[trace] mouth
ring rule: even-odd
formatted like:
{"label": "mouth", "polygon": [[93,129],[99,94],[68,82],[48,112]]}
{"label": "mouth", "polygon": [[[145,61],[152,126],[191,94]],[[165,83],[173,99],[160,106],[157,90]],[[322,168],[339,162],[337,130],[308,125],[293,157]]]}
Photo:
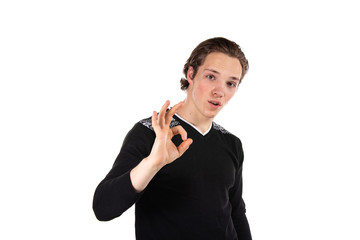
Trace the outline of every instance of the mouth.
{"label": "mouth", "polygon": [[208,101],[210,105],[216,108],[221,107],[221,103],[217,101]]}

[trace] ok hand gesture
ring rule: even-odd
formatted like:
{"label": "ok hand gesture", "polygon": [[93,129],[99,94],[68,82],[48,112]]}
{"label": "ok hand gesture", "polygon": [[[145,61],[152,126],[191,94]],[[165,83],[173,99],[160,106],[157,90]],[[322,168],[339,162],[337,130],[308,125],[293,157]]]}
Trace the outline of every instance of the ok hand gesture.
{"label": "ok hand gesture", "polygon": [[[166,101],[159,113],[153,112],[152,119],[152,126],[156,134],[156,136],[150,155],[142,160],[136,167],[131,170],[130,174],[130,178],[135,191],[139,192],[143,191],[158,171],[164,166],[172,162],[181,156],[189,147],[193,140],[187,137],[187,133],[180,125],[172,128],[169,127],[173,116],[178,109],[182,106],[182,101],[167,112],[170,102]],[[183,141],[177,148],[171,140],[173,136],[179,134],[181,135]]]}
{"label": "ok hand gesture", "polygon": [[[150,154],[149,159],[152,159],[154,166],[161,168],[166,165],[172,162],[178,158],[188,149],[192,142],[193,139],[187,138],[187,134],[183,127],[179,126],[176,126],[172,128],[169,127],[173,116],[176,112],[182,106],[182,102],[178,103],[172,108],[168,112],[167,109],[171,103],[167,100],[158,114],[154,110],[152,117],[152,126],[156,134],[156,138],[154,143]],[[177,148],[171,140],[173,136],[179,134],[180,134],[183,141]]]}

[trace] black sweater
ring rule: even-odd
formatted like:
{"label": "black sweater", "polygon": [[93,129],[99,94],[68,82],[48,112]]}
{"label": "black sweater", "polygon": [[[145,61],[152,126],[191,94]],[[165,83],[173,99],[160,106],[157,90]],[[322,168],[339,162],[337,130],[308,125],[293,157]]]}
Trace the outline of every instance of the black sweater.
{"label": "black sweater", "polygon": [[[136,227],[136,237],[140,240],[149,240],[153,239],[160,240],[186,240],[197,239],[232,240],[236,239],[243,240],[251,240],[251,234],[245,212],[245,206],[242,196],[242,173],[243,153],[241,141],[236,137],[215,123],[213,123],[211,129],[205,136],[201,134],[193,127],[176,116],[174,116],[170,127],[180,125],[187,131],[188,137],[193,139],[193,143],[183,156],[161,169],[151,181],[145,190],[140,193],[135,192],[130,179],[130,172],[139,162],[150,154],[155,137],[151,124],[151,118],[145,119],[135,124],[125,138],[119,154],[111,170],[97,188],[94,196],[93,207],[96,217],[102,221],[107,221],[118,217],[135,203]],[[179,134],[172,139],[176,146],[182,142]]]}

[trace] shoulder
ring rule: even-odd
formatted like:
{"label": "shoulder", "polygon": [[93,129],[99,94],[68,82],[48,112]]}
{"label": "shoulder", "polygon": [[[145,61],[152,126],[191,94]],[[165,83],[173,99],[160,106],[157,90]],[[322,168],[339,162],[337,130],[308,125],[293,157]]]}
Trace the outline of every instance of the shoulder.
{"label": "shoulder", "polygon": [[217,137],[222,144],[223,147],[226,148],[236,156],[236,160],[235,162],[236,170],[240,168],[242,164],[244,159],[244,155],[242,143],[240,139],[220,125],[218,124],[213,122],[213,128],[217,133]]}
{"label": "shoulder", "polygon": [[135,123],[131,129],[129,131],[125,137],[125,142],[132,141],[141,142],[139,141],[144,140],[146,141],[151,140],[155,138],[155,133],[152,127],[151,118],[152,117],[149,117],[141,120]]}
{"label": "shoulder", "polygon": [[227,134],[235,136],[236,135],[234,135],[225,129],[225,128],[218,124],[214,122],[213,121],[213,126],[214,130],[216,130],[223,134]]}
{"label": "shoulder", "polygon": [[[154,130],[152,126],[152,117],[148,117],[150,118],[146,118],[139,121],[138,124],[142,125],[142,126],[147,128],[151,130],[151,131],[155,131]],[[170,124],[170,128],[180,125],[180,122],[173,118],[172,119],[172,120]]]}
{"label": "shoulder", "polygon": [[235,135],[230,132],[220,125],[214,122],[213,123],[213,129],[219,133],[217,134],[223,135],[224,137],[232,139],[236,141],[240,141],[240,139]]}
{"label": "shoulder", "polygon": [[213,128],[216,132],[220,139],[228,146],[234,149],[241,150],[242,150],[242,143],[239,137],[238,137],[230,132],[220,125],[214,122],[213,123]]}
{"label": "shoulder", "polygon": [[138,124],[143,126],[153,131],[152,124],[152,118],[150,117],[148,118],[146,118],[139,121]]}

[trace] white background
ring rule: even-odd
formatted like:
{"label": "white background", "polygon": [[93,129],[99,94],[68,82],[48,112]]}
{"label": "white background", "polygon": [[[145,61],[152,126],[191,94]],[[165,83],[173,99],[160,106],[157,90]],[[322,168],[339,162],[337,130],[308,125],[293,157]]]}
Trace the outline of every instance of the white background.
{"label": "white background", "polygon": [[253,236],[255,240],[360,239],[359,151],[360,141],[359,87],[360,77],[359,63],[360,49],[359,25],[360,19],[356,1],[277,0],[227,1],[117,1],[9,1],[0,2],[0,129],[1,239],[134,239],[134,214],[132,208],[119,218],[109,222],[98,222],[92,211],[92,199],[95,188],[110,169],[118,153],[125,135],[138,120],[149,116],[168,99],[174,104],[186,97],[179,87],[183,65],[194,47],[200,42],[210,37],[223,36],[239,43],[249,60],[250,69],[234,98],[215,121],[242,139],[245,153],[244,174],[244,195]]}

